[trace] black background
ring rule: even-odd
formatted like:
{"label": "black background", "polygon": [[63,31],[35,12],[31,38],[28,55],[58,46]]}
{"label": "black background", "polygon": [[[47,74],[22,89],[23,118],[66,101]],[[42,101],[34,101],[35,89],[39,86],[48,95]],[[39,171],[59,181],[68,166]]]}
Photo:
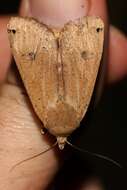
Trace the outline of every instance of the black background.
{"label": "black background", "polygon": [[[61,171],[57,177],[57,186],[53,189],[70,189],[72,185],[67,185],[75,182],[75,186],[78,190],[77,175],[80,179],[85,181],[89,176],[97,176],[101,179],[104,184],[105,188],[111,190],[123,189],[127,189],[126,181],[127,173],[127,155],[126,151],[127,145],[127,114],[126,110],[127,106],[127,79],[125,79],[107,87],[105,87],[100,103],[95,113],[91,122],[91,127],[87,130],[85,134],[82,131],[82,136],[80,132],[79,146],[85,149],[95,152],[101,153],[110,157],[118,161],[123,165],[124,169],[120,169],[107,162],[87,155],[74,150],[70,160],[65,157],[66,163]],[[110,22],[119,28],[127,34],[127,0],[121,0],[119,1],[115,0],[107,1],[108,5],[109,15]],[[17,12],[20,1],[16,0],[11,1],[9,0],[1,0],[0,5],[0,14],[9,14]],[[64,185],[61,184],[64,183]]]}

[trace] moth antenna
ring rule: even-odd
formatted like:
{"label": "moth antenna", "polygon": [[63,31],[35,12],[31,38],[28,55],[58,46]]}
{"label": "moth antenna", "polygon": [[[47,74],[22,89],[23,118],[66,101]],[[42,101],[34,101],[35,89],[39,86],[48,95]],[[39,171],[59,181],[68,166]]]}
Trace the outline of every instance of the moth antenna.
{"label": "moth antenna", "polygon": [[66,141],[68,145],[81,152],[86,153],[92,156],[105,160],[113,164],[121,169],[124,167],[121,165],[121,164],[114,160],[108,157],[97,153],[89,152],[88,150],[84,150],[72,144],[68,141]]}
{"label": "moth antenna", "polygon": [[19,162],[13,166],[12,167],[10,170],[11,173],[15,168],[23,163],[38,157],[42,155],[43,154],[44,154],[52,149],[58,144],[57,141],[52,145],[52,146],[41,152],[28,158],[23,160]]}

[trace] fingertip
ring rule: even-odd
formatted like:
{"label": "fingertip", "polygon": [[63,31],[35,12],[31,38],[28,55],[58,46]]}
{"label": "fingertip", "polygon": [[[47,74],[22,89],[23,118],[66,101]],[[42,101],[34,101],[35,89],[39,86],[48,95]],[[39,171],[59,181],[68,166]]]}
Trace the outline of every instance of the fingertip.
{"label": "fingertip", "polygon": [[23,0],[21,6],[20,11],[20,15],[25,16],[31,16],[46,24],[54,26],[62,26],[66,23],[71,20],[77,19],[77,18],[89,15],[100,16],[105,22],[106,24],[107,20],[106,1],[104,0],[68,0],[61,1],[57,0],[56,1],[48,0],[42,0],[44,1],[38,0]]}
{"label": "fingertip", "polygon": [[81,186],[80,190],[104,190],[104,187],[102,183],[99,179],[92,177],[94,178],[87,179],[89,180],[85,182],[87,183],[81,185]]}
{"label": "fingertip", "polygon": [[112,25],[110,28],[110,35],[109,52],[109,56],[108,73],[108,78],[109,82],[113,82],[117,81],[121,79],[127,75],[127,52],[126,54],[127,46],[127,39],[125,35],[120,31],[114,27]]}
{"label": "fingertip", "polygon": [[1,17],[0,20],[0,83],[1,83],[5,80],[6,76],[10,63],[11,55],[9,43],[7,33],[7,24],[9,20],[9,17]]}

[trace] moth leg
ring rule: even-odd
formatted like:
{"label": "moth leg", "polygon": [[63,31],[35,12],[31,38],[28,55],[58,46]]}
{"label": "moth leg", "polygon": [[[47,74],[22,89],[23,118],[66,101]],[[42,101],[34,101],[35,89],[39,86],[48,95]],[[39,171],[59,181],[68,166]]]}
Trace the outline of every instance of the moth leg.
{"label": "moth leg", "polygon": [[44,135],[45,133],[45,132],[44,128],[41,128],[41,134]]}

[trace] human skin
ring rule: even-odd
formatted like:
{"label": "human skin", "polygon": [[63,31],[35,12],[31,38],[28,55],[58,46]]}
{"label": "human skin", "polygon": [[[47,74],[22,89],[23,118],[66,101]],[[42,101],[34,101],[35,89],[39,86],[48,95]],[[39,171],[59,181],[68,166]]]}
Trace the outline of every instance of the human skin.
{"label": "human skin", "polygon": [[[37,158],[24,163],[18,166],[11,172],[10,171],[11,167],[16,163],[40,152],[51,146],[50,137],[46,135],[42,136],[40,132],[40,126],[42,125],[34,113],[27,96],[23,94],[23,89],[18,81],[15,69],[9,69],[11,55],[6,30],[6,25],[10,17],[0,17],[0,50],[1,48],[0,57],[0,80],[1,84],[0,107],[0,172],[0,189],[12,190],[19,189],[17,190],[34,189],[45,189],[50,182],[52,181],[62,162],[62,159],[57,149],[53,149]],[[83,0],[63,0],[65,1],[57,0],[52,4],[52,0],[30,0],[29,2],[24,0],[21,4],[19,15],[24,16],[32,16],[48,24],[61,26],[69,20],[86,15],[96,15],[101,17],[104,21],[106,29],[108,28],[108,24],[106,4],[106,0],[93,0],[89,1]],[[108,73],[108,83],[114,82],[124,77],[127,73],[127,57],[126,53],[127,45],[127,41],[126,37],[113,27],[109,27],[109,42]],[[88,183],[82,185],[81,190],[99,190],[101,189],[100,185],[93,180]]]}

